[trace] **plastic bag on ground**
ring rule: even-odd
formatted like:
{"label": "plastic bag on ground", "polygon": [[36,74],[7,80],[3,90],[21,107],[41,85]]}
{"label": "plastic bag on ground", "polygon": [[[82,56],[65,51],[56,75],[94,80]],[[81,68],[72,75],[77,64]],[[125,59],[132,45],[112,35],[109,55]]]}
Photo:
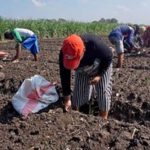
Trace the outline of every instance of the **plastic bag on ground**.
{"label": "plastic bag on ground", "polygon": [[13,97],[12,100],[12,104],[14,108],[17,112],[25,117],[26,117],[31,113],[35,113],[39,111],[44,108],[45,108],[52,103],[56,102],[59,98],[59,96],[56,90],[55,85],[51,83],[41,76],[39,75],[35,75],[29,79],[25,79],[21,86],[17,92]]}

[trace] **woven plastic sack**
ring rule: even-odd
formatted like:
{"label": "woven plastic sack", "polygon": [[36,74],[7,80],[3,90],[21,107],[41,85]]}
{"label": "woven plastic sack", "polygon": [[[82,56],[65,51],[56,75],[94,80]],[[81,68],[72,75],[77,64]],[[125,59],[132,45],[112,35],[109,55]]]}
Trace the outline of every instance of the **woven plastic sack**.
{"label": "woven plastic sack", "polygon": [[39,111],[44,108],[45,108],[52,103],[56,102],[59,98],[58,94],[56,90],[55,85],[52,84],[44,78],[42,76],[38,75],[35,75],[29,79],[25,79],[21,86],[17,92],[13,97],[12,100],[12,104],[14,108],[17,112],[25,117],[26,117],[31,113],[35,113]]}

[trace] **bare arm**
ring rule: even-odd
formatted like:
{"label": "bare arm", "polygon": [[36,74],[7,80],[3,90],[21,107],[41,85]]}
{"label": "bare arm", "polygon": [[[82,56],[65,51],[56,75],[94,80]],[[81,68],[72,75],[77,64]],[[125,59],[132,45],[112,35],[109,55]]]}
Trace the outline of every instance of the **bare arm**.
{"label": "bare arm", "polygon": [[118,53],[118,59],[117,68],[122,68],[123,63],[124,59],[124,53],[120,53],[119,55]]}

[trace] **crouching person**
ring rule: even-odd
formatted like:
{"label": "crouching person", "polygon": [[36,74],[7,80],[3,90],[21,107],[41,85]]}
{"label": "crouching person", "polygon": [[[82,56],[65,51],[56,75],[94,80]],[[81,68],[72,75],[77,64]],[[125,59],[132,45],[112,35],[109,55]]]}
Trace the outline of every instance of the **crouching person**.
{"label": "crouching person", "polygon": [[[100,116],[104,119],[108,119],[108,113],[110,109],[111,98],[112,92],[112,58],[113,56],[111,48],[104,44],[102,40],[97,36],[92,34],[85,34],[80,36],[75,34],[72,34],[65,39],[63,43],[62,49],[61,49],[59,57],[60,75],[63,92],[64,100],[64,109],[68,112],[71,108],[71,106],[75,108],[79,108],[82,105],[88,102],[89,96],[90,85],[95,85],[95,87],[97,94],[97,98],[99,106],[99,112]],[[71,70],[75,70],[75,84],[72,97],[71,96],[71,87],[70,89],[71,81]]]}
{"label": "crouching person", "polygon": [[145,32],[143,34],[144,46],[146,47],[150,47],[150,26],[146,26],[148,27],[145,27]]}
{"label": "crouching person", "polygon": [[[121,25],[117,27],[111,31],[108,37],[110,42],[114,45],[115,45],[115,49],[117,53],[118,57],[117,68],[122,68],[123,63],[124,59],[124,46],[129,47],[127,48],[131,50],[130,51],[133,49],[137,51],[139,50],[139,47],[137,47],[134,41],[135,37],[138,32],[137,29],[138,31],[137,27],[135,30],[133,27],[126,25]],[[126,39],[126,43],[125,44],[124,39]]]}
{"label": "crouching person", "polygon": [[16,47],[15,45],[16,53],[13,59],[12,60],[13,62],[17,62],[19,61],[19,57],[21,53],[21,46],[22,46],[26,49],[30,51],[33,55],[34,57],[34,61],[37,61],[38,59],[37,55],[39,52],[40,51],[39,46],[38,39],[34,32],[28,29],[18,28],[16,28],[11,31],[6,31],[4,34],[5,39],[11,40],[15,40],[16,42]]}

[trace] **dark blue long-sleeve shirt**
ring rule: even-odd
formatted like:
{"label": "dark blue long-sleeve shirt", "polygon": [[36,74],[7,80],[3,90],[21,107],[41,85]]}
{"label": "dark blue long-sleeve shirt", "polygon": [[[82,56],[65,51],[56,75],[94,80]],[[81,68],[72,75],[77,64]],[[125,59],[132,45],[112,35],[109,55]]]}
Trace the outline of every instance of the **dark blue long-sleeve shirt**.
{"label": "dark blue long-sleeve shirt", "polygon": [[127,25],[122,25],[118,27],[114,29],[113,29],[109,35],[109,37],[112,36],[116,37],[118,40],[124,40],[122,39],[126,38],[126,41],[129,45],[134,46],[134,42],[135,30],[131,27]]}

